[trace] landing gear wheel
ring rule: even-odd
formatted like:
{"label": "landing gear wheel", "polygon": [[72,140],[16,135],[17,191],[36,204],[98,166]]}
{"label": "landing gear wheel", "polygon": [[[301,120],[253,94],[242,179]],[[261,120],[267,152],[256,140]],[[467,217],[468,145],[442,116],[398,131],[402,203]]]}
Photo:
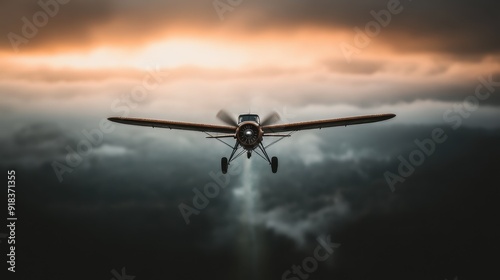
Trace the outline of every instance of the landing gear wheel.
{"label": "landing gear wheel", "polygon": [[221,169],[223,174],[226,174],[228,169],[228,159],[225,157],[224,156],[221,160]]}
{"label": "landing gear wheel", "polygon": [[278,168],[278,158],[276,157],[272,157],[271,162],[272,172],[275,173],[277,172]]}
{"label": "landing gear wheel", "polygon": [[249,160],[251,156],[251,152],[249,150],[247,153],[247,157]]}

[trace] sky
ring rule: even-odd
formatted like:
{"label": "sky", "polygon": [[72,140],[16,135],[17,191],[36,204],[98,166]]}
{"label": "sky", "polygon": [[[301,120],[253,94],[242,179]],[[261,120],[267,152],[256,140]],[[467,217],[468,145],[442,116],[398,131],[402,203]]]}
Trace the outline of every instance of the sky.
{"label": "sky", "polygon": [[[135,0],[107,1],[56,0],[24,1],[0,2],[0,165],[3,172],[15,171],[16,193],[15,274],[7,270],[11,265],[4,260],[2,269],[10,279],[193,279],[197,278],[238,279],[476,279],[487,275],[495,265],[488,254],[497,252],[498,220],[498,173],[500,153],[500,50],[498,4],[491,1],[426,1],[422,0],[326,1],[281,0],[277,1],[222,0],[210,1]],[[192,122],[223,124],[214,116],[222,108],[235,116],[250,112],[264,116],[275,110],[283,123],[381,113],[396,113],[396,118],[378,123],[299,132],[268,148],[269,155],[279,157],[279,173],[272,174],[269,165],[258,157],[236,159],[225,176],[220,173],[220,159],[232,150],[202,133],[128,126],[107,121],[108,116],[139,117]],[[8,227],[0,230],[2,259],[10,252]],[[8,209],[5,196],[1,208]]]}

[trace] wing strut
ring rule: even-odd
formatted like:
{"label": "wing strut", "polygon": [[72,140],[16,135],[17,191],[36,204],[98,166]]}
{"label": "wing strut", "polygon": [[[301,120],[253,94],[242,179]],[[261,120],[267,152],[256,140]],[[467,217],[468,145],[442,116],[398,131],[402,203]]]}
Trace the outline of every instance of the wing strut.
{"label": "wing strut", "polygon": [[280,137],[280,138],[276,140],[265,146],[265,148],[267,148],[282,140],[287,137],[289,137],[294,133],[297,131],[292,131],[287,134],[283,135],[264,135],[267,136],[276,136]]}
{"label": "wing strut", "polygon": [[214,136],[208,132],[205,131],[204,133],[210,136],[206,137],[208,138],[215,139],[226,145],[231,148],[233,148],[233,146],[227,143],[220,139],[220,137]]}

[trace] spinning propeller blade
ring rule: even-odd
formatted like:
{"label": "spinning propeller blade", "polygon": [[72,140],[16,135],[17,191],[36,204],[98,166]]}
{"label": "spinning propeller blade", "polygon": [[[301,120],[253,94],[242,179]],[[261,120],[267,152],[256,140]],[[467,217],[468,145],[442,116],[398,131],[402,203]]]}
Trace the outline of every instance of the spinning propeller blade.
{"label": "spinning propeller blade", "polygon": [[261,123],[262,126],[265,126],[273,124],[279,121],[280,119],[280,118],[279,114],[275,111],[274,111],[266,117]]}
{"label": "spinning propeller blade", "polygon": [[228,112],[224,110],[220,110],[217,114],[216,117],[225,123],[232,126],[238,126],[237,122],[236,121]]}

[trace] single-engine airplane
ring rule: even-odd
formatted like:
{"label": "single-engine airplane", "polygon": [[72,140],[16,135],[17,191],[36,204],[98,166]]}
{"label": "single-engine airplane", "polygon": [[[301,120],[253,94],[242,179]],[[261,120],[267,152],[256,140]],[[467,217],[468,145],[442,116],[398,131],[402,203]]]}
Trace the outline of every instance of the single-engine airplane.
{"label": "single-engine airplane", "polygon": [[[228,125],[218,125],[160,120],[137,118],[113,117],[108,118],[108,120],[119,123],[142,126],[155,127],[203,132],[207,134],[207,138],[217,139],[231,148],[232,152],[229,158],[223,157],[221,160],[221,170],[225,175],[231,162],[246,152],[249,159],[253,151],[265,160],[271,165],[272,172],[276,174],[278,167],[278,157],[272,157],[271,159],[265,149],[286,137],[290,137],[294,132],[303,130],[370,123],[386,120],[393,118],[396,114],[389,114],[369,115],[341,118],[310,121],[281,124],[274,124],[280,120],[279,114],[273,112],[261,121],[257,114],[240,114],[237,121],[233,119],[226,111],[222,110],[218,112],[217,117]],[[268,145],[264,146],[262,142],[264,137],[278,137],[278,139]],[[237,141],[233,146],[221,140],[220,138],[233,138]],[[218,133],[216,136],[210,133]]]}

